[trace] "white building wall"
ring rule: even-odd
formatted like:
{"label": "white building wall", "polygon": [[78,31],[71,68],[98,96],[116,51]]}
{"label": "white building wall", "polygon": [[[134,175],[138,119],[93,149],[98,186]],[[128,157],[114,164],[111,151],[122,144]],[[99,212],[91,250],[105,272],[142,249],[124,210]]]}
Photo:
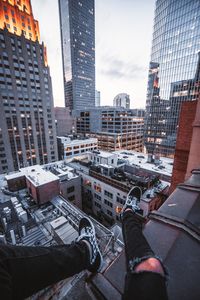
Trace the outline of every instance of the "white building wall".
{"label": "white building wall", "polygon": [[58,138],[61,139],[63,146],[63,158],[64,160],[70,158],[75,157],[73,156],[78,156],[82,155],[87,152],[90,151],[96,150],[98,147],[98,140],[95,138],[88,139],[82,140],[71,140],[70,138],[60,137]]}
{"label": "white building wall", "polygon": [[[117,208],[122,208],[125,202],[127,195],[128,194],[107,184],[97,179],[83,173],[82,172],[83,184],[84,188],[90,190],[92,194],[92,206],[93,212],[97,215],[97,211],[102,211],[109,216],[107,213],[107,209],[108,210],[112,212],[112,217],[114,220],[118,220],[119,216],[120,215],[116,212]],[[143,211],[143,216],[147,216],[151,210],[157,209],[157,205],[161,202],[160,201],[157,197],[153,197],[153,198],[147,201],[141,197],[140,206],[140,207]],[[105,195],[105,190],[112,194],[113,196],[111,199],[109,196]],[[111,207],[106,204],[105,204],[104,200],[106,200],[112,203],[112,207]],[[101,197],[101,200],[95,197],[95,193]],[[86,185],[87,180],[91,183],[90,187]],[[95,187],[100,187],[101,191],[100,192],[95,189]],[[96,204],[95,206],[95,202],[102,206],[101,207],[100,209]]]}

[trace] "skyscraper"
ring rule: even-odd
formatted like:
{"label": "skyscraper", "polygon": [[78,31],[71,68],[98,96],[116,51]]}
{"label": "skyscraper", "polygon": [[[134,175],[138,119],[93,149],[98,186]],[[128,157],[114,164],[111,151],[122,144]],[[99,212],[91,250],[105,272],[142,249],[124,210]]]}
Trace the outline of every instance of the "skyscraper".
{"label": "skyscraper", "polygon": [[101,100],[101,92],[97,90],[95,90],[95,106],[100,106]]}
{"label": "skyscraper", "polygon": [[128,94],[124,93],[121,93],[116,96],[115,97],[113,100],[113,106],[118,107],[122,107],[128,109],[130,109],[130,96]]}
{"label": "skyscraper", "polygon": [[57,160],[57,148],[53,104],[52,87],[47,60],[46,49],[43,43],[40,43],[39,27],[38,22],[34,19],[30,0],[0,0],[0,173],[13,170],[30,165],[46,163]]}
{"label": "skyscraper", "polygon": [[[157,0],[156,2],[152,48],[147,93],[145,127],[145,141],[146,147],[149,153],[158,152],[163,155],[169,156],[173,157],[176,137],[176,132],[170,130],[171,127],[172,99],[173,90],[176,82],[195,78],[198,56],[198,51],[200,51],[200,0],[179,0],[175,1],[171,0]],[[176,110],[175,114],[179,116],[180,104],[172,108]],[[179,103],[185,99],[183,92],[183,99],[179,99]],[[173,123],[173,128],[179,125]],[[175,121],[178,122],[178,117]]]}
{"label": "skyscraper", "polygon": [[63,71],[65,95],[65,106],[71,110],[74,109],[83,109],[86,107],[95,107],[95,21],[94,0],[59,0],[60,23],[61,31],[62,54],[63,60]]}

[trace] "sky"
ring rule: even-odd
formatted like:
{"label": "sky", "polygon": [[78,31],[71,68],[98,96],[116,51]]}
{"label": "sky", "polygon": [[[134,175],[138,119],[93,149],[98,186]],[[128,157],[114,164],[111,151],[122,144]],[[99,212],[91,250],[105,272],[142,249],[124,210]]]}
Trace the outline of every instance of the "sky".
{"label": "sky", "polygon": [[[95,8],[96,70],[96,89],[101,92],[101,105],[113,105],[113,99],[119,93],[129,93],[131,102],[131,108],[140,108],[145,107],[147,85],[148,69],[150,58],[155,2],[155,0],[95,0]],[[54,99],[55,106],[64,106],[64,95],[62,65],[61,48],[59,23],[58,0],[32,0],[33,13],[35,18],[39,21],[40,27],[41,41],[43,41],[47,47],[48,61],[52,79]]]}

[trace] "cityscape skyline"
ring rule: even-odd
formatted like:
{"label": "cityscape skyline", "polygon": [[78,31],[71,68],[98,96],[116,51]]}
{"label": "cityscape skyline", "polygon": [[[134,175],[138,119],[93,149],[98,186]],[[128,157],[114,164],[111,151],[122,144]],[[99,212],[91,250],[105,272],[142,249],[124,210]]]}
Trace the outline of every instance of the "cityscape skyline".
{"label": "cityscape skyline", "polygon": [[[101,105],[112,105],[114,97],[119,93],[124,92],[130,94],[131,107],[145,107],[148,70],[152,37],[153,18],[155,2],[154,0],[144,2],[140,4],[137,0],[132,1],[126,0],[125,2],[112,0],[108,2],[104,1],[95,1],[96,50],[96,89],[101,92]],[[35,17],[40,20],[41,27],[40,31],[41,37],[48,49],[48,59],[51,71],[53,87],[54,101],[55,106],[64,106],[64,96],[63,77],[61,54],[60,25],[59,21],[58,2],[54,0],[50,2],[46,1],[32,0],[32,6]]]}

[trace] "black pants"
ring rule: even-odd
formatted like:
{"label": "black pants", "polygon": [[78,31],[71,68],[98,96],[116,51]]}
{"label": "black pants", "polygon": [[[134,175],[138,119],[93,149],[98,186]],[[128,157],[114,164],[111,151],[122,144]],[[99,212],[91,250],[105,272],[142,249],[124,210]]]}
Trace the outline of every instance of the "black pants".
{"label": "black pants", "polygon": [[[71,245],[66,245],[51,247],[32,247],[12,246],[0,245],[0,298],[4,300],[11,299],[17,300],[25,298],[48,286],[82,271],[88,267],[89,261],[89,252],[85,242],[78,242]],[[135,299],[139,300],[148,299],[157,299],[162,300],[167,299],[166,292],[165,281],[164,277],[156,273],[148,272],[134,273],[134,263],[137,263],[145,257],[154,255],[149,246],[142,233],[141,223],[138,221],[136,216],[131,212],[124,213],[123,228],[123,232],[125,244],[125,249],[127,261],[127,271],[124,295],[124,299]]]}
{"label": "black pants", "polygon": [[[165,277],[158,273],[148,271],[144,271],[136,273],[134,270],[137,265],[141,262],[149,258],[153,257],[157,258],[147,241],[142,232],[142,224],[141,219],[137,215],[130,211],[124,213],[122,224],[122,229],[125,246],[126,262],[127,273],[126,276],[124,292],[123,299],[138,300],[167,300],[166,281]],[[164,272],[166,272],[164,266],[163,267]]]}

